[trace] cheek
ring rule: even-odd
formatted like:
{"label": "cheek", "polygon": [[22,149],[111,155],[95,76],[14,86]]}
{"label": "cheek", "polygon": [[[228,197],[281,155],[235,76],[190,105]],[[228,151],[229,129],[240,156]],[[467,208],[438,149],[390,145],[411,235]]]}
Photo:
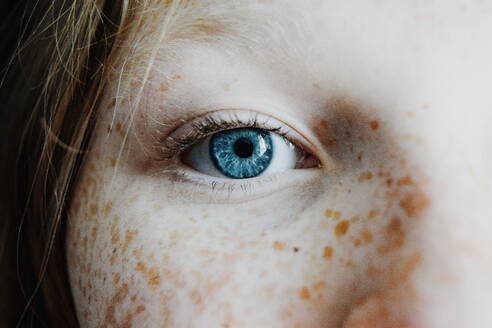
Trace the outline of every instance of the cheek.
{"label": "cheek", "polygon": [[[336,131],[336,135],[346,136],[345,143],[331,142],[334,154],[343,154],[339,161],[356,164],[350,173],[324,178],[317,190],[325,190],[299,206],[292,206],[288,196],[278,200],[278,205],[295,211],[289,220],[283,221],[278,212],[272,215],[271,206],[254,204],[249,210],[241,211],[230,205],[226,211],[204,206],[202,211],[185,204],[180,207],[163,193],[150,198],[151,189],[143,176],[133,180],[114,176],[115,159],[101,157],[101,153],[115,153],[110,151],[91,154],[76,190],[68,227],[67,249],[70,279],[79,318],[83,326],[151,326],[158,322],[167,328],[190,325],[205,326],[215,323],[225,326],[241,327],[246,317],[254,326],[284,327],[292,324],[305,327],[340,326],[354,304],[363,301],[365,296],[378,289],[399,287],[399,299],[412,296],[408,278],[419,262],[419,255],[412,250],[409,233],[430,201],[416,182],[415,170],[406,169],[405,161],[394,157],[390,163],[398,163],[398,168],[367,157],[357,149],[361,136]],[[244,229],[249,224],[277,215],[273,222],[284,222],[263,229]],[[368,120],[367,130],[346,125],[347,130],[378,132],[379,123]],[[372,154],[381,155],[379,149],[370,149]],[[367,151],[368,144],[360,146]]]}
{"label": "cheek", "polygon": [[[337,190],[340,199],[327,198],[301,212],[294,222],[265,233],[238,237],[225,233],[217,233],[212,222],[219,219],[221,214],[194,215],[170,209],[165,213],[137,216],[141,207],[135,195],[126,195],[126,199],[102,199],[103,191],[99,185],[105,180],[93,173],[83,178],[80,187],[80,205],[74,204],[73,215],[69,228],[68,249],[71,279],[80,319],[90,325],[141,325],[145,323],[163,322],[165,327],[179,326],[184,323],[201,323],[205,325],[215,322],[238,327],[245,318],[253,318],[258,326],[296,322],[315,327],[321,322],[335,326],[339,325],[352,303],[363,295],[383,277],[387,267],[395,265],[392,257],[405,245],[407,228],[404,216],[409,210],[407,195],[412,189],[408,178],[397,179],[379,201],[370,201],[350,207],[359,197],[352,192]],[[371,178],[365,172],[356,183],[387,186],[388,174],[375,172]],[[169,221],[168,225],[155,228],[149,216]],[[249,214],[245,214],[240,220],[248,220]]]}

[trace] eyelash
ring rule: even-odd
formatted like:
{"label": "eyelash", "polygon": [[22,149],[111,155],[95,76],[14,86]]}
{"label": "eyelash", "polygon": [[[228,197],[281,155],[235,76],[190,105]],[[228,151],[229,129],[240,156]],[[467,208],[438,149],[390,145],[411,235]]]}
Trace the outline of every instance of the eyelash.
{"label": "eyelash", "polygon": [[255,113],[250,119],[245,120],[236,116],[231,119],[224,119],[220,117],[208,116],[199,119],[191,123],[190,132],[183,136],[173,137],[169,137],[162,141],[160,151],[163,159],[171,159],[201,139],[215,133],[227,130],[239,128],[256,128],[275,133],[288,140],[299,147],[300,149],[304,149],[298,143],[291,140],[288,136],[288,132],[283,126],[277,125],[273,122],[268,124],[269,126],[259,121],[259,115]]}

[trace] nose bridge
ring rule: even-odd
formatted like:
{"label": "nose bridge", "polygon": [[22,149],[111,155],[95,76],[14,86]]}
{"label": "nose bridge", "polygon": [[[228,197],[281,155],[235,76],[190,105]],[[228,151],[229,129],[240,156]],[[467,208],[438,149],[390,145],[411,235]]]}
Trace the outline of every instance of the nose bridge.
{"label": "nose bridge", "polygon": [[[416,189],[429,199],[429,206],[416,216],[403,218],[412,222],[408,227],[405,247],[396,255],[384,281],[377,289],[354,306],[344,328],[387,327],[423,328],[446,327],[488,327],[492,319],[490,294],[492,290],[492,218],[489,201],[489,186],[484,163],[480,162],[480,138],[476,138],[477,130],[469,133],[452,118],[434,117],[431,111],[428,115],[421,115],[414,124],[401,129],[403,137],[397,141],[410,166],[414,168]],[[456,137],[456,131],[460,131],[462,138]]]}

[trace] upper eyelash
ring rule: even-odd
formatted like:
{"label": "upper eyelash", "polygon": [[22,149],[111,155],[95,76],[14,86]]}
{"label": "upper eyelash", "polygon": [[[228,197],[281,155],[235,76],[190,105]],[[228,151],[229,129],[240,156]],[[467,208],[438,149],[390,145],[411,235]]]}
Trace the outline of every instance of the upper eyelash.
{"label": "upper eyelash", "polygon": [[237,116],[227,120],[220,117],[208,116],[199,119],[191,123],[190,133],[183,136],[173,137],[168,137],[160,143],[160,152],[162,159],[170,159],[196,142],[214,133],[237,128],[257,128],[276,133],[290,141],[288,135],[288,131],[285,131],[283,126],[271,126],[275,123],[269,123],[270,126],[260,122],[258,114],[254,114],[250,119],[245,120]]}

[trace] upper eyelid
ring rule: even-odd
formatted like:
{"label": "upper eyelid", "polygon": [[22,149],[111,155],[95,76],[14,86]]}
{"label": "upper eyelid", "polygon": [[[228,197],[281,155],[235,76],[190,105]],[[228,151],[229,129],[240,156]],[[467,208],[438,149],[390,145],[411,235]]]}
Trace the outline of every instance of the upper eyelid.
{"label": "upper eyelid", "polygon": [[[207,134],[201,135],[202,138],[214,133],[225,130],[242,127],[255,127],[260,128],[274,132],[278,134],[311,153],[316,154],[316,146],[290,125],[270,115],[248,109],[228,108],[208,112],[189,120],[175,128],[161,139],[161,144],[169,150],[179,147],[179,145],[171,145],[176,142],[179,143],[187,136],[196,132],[196,126],[202,122],[214,116],[223,116],[217,118],[225,123],[229,122],[233,123],[229,127],[225,126],[221,129],[212,130]],[[234,125],[236,122],[243,123]],[[258,125],[252,126],[254,122]],[[229,117],[224,118],[225,114]]]}

